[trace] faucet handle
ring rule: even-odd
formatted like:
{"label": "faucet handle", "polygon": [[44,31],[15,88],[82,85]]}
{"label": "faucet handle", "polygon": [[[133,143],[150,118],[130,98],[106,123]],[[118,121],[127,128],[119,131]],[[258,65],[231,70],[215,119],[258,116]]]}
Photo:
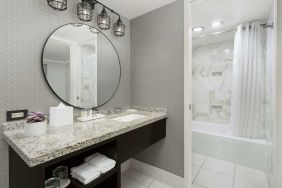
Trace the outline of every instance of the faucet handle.
{"label": "faucet handle", "polygon": [[92,111],[95,111],[97,114],[99,111],[99,109],[95,108],[92,108]]}
{"label": "faucet handle", "polygon": [[114,110],[115,114],[117,110],[119,113],[122,111],[122,108],[123,110],[122,106],[114,106]]}

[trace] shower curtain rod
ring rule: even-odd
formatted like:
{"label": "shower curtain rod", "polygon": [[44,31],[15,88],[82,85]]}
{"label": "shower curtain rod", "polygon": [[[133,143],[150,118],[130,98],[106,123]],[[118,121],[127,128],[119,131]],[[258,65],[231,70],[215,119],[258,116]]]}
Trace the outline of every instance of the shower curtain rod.
{"label": "shower curtain rod", "polygon": [[[221,34],[230,32],[234,31],[234,33],[237,29],[238,28],[234,28],[229,30],[217,32],[205,35],[200,35],[202,36],[191,38],[194,39],[198,39],[210,36]],[[274,25],[273,23],[269,24],[265,23],[264,24],[260,24],[260,26],[264,29],[270,28],[273,29]]]}
{"label": "shower curtain rod", "polygon": [[266,23],[259,25],[264,28],[269,28],[273,29],[274,27],[274,23],[269,24]]}

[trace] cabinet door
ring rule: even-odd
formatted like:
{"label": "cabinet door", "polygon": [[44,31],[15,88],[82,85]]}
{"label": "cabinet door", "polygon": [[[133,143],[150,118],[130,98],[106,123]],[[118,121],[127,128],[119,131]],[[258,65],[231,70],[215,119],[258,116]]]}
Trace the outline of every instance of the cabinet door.
{"label": "cabinet door", "polygon": [[20,157],[10,146],[9,148],[9,187],[12,188],[44,188],[45,186],[45,177],[44,168],[42,168],[42,166],[29,167]]}
{"label": "cabinet door", "polygon": [[144,150],[155,143],[164,138],[165,138],[166,134],[166,119],[163,119],[135,130],[122,135],[118,138],[118,146],[120,158],[120,162],[122,163],[131,158],[138,153]]}

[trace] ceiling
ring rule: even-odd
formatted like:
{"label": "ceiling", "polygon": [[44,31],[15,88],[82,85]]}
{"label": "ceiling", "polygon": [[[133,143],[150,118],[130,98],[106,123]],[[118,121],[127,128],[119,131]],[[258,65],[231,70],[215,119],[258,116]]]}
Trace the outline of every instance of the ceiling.
{"label": "ceiling", "polygon": [[211,35],[207,37],[198,38],[194,38],[192,43],[193,47],[205,45],[216,43],[218,43],[231,40],[234,41],[235,34],[235,30],[233,30],[229,32],[226,32],[218,34]]}
{"label": "ceiling", "polygon": [[88,25],[84,25],[77,27],[74,26],[70,24],[66,25],[67,26],[62,27],[55,32],[52,36],[53,38],[57,38],[61,39],[70,43],[74,43],[78,44],[92,39],[96,37],[96,33],[94,33],[90,32],[89,27]]}
{"label": "ceiling", "polygon": [[[233,28],[242,23],[254,20],[266,20],[270,13],[273,1],[274,0],[192,0],[192,27],[199,26],[205,26],[205,31],[197,33],[193,33],[193,37],[197,37],[203,35],[226,30]],[[211,29],[210,24],[214,21],[224,21],[224,25],[222,27],[215,29]]]}
{"label": "ceiling", "polygon": [[48,42],[46,45],[44,52],[44,63],[47,63],[51,61],[54,63],[68,63],[70,59],[69,60],[70,54],[70,46],[52,39],[50,40],[48,40]]}
{"label": "ceiling", "polygon": [[53,60],[54,60],[58,63],[69,63],[70,53],[70,44],[84,44],[91,40],[91,41],[95,40],[97,34],[95,33],[90,32],[89,27],[88,25],[83,25],[79,27],[71,26],[73,25],[69,24],[59,29],[51,36],[46,44],[44,51],[44,59]]}
{"label": "ceiling", "polygon": [[129,19],[132,19],[136,17],[140,16],[149,12],[155,9],[159,8],[175,1],[176,0],[101,0],[101,2],[113,9],[115,10],[123,16]]}

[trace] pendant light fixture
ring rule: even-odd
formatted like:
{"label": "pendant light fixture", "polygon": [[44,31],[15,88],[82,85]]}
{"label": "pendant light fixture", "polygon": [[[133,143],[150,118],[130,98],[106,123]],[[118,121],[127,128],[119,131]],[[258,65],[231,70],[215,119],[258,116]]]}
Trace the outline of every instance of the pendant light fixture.
{"label": "pendant light fixture", "polygon": [[81,2],[77,4],[77,15],[80,20],[88,22],[92,20],[93,16],[93,9],[95,8],[95,4],[90,0],[82,0]]}
{"label": "pendant light fixture", "polygon": [[66,10],[67,8],[67,0],[47,0],[49,6],[55,10],[62,11]]}
{"label": "pendant light fixture", "polygon": [[[123,37],[125,34],[125,25],[123,24],[119,14],[115,11],[102,3],[96,0],[81,0],[77,5],[77,17],[82,21],[88,22],[92,20],[93,18],[93,11],[95,7],[96,3],[97,4],[103,7],[102,11],[101,12],[97,17],[97,24],[99,28],[103,30],[107,30],[110,29],[111,25],[111,19],[109,15],[107,13],[107,9],[112,15],[114,14],[118,16],[118,20],[117,21],[113,26],[113,31],[115,36],[119,37]],[[60,10],[60,11],[68,9],[67,8],[67,0],[47,0],[49,6],[56,10]],[[72,25],[78,27],[82,25],[82,23],[76,23]],[[91,32],[96,33],[96,31],[89,28]]]}
{"label": "pendant light fixture", "polygon": [[123,37],[125,34],[125,25],[123,24],[121,19],[119,15],[119,17],[117,21],[114,25],[113,31],[114,29],[114,35],[118,37]]}
{"label": "pendant light fixture", "polygon": [[104,6],[102,12],[98,15],[97,20],[98,27],[103,30],[108,30],[110,27],[110,18],[107,14],[107,12]]}

